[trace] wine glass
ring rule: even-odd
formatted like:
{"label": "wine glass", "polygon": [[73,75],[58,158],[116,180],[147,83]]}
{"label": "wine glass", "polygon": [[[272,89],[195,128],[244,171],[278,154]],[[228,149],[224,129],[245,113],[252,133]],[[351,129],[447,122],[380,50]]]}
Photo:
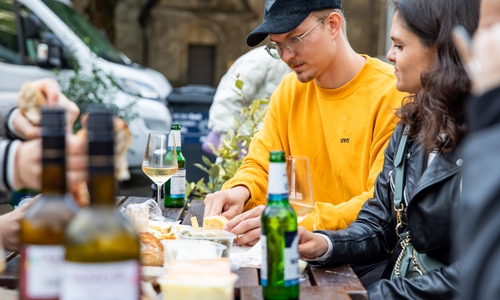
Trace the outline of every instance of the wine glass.
{"label": "wine glass", "polygon": [[142,170],[157,186],[157,201],[160,208],[162,207],[161,196],[161,186],[172,177],[178,170],[177,155],[174,134],[161,132],[149,132],[148,139],[142,165]]}
{"label": "wine glass", "polygon": [[310,170],[308,157],[298,156],[287,156],[286,160],[287,176],[289,188],[289,203],[295,211],[297,215],[297,220],[299,224],[313,209],[314,205],[314,200]]}

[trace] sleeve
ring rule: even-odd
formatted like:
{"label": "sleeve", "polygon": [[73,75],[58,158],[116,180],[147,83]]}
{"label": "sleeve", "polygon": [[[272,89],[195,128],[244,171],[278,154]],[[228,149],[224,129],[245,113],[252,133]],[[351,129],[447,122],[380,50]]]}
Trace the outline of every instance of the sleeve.
{"label": "sleeve", "polygon": [[327,202],[315,203],[315,207],[312,213],[299,224],[309,230],[321,230],[325,229],[332,230],[336,230],[343,229],[356,220],[358,213],[366,201],[374,196],[374,187],[377,177],[382,169],[384,164],[384,151],[385,151],[398,120],[394,112],[395,107],[400,107],[404,94],[397,91],[393,84],[382,96],[379,104],[372,114],[373,126],[372,128],[373,136],[370,149],[370,155],[369,170],[364,180],[366,180],[364,191],[348,200],[335,205]]}
{"label": "sleeve", "polygon": [[[237,61],[222,78],[217,88],[209,113],[209,122],[208,127],[213,131],[220,135],[225,134],[229,128],[234,128],[235,120],[240,114],[242,108],[248,106],[255,98],[257,90],[263,83],[266,77],[266,71],[265,66],[260,66],[256,61]],[[238,94],[235,84],[237,75],[243,80],[243,94],[245,98]]]}
{"label": "sleeve", "polygon": [[6,192],[17,189],[14,185],[14,181],[15,171],[13,165],[14,165],[15,155],[20,142],[19,140],[12,140],[17,138],[9,128],[8,124],[11,113],[17,108],[16,104],[9,104],[0,105],[0,191]]}
{"label": "sleeve", "polygon": [[471,96],[467,103],[467,112],[466,110],[467,119],[470,131],[475,131],[489,126],[493,126],[500,123],[500,86],[495,89],[489,91],[480,97],[476,98]]}
{"label": "sleeve", "polygon": [[229,189],[233,187],[241,185],[246,187],[250,192],[251,197],[246,204],[244,210],[249,210],[261,204],[266,204],[269,158],[269,154],[271,150],[277,150],[281,149],[285,150],[285,154],[290,155],[284,147],[279,131],[278,115],[280,112],[280,99],[275,97],[273,93],[264,121],[264,124],[261,130],[254,136],[250,145],[249,152],[243,161],[242,164],[234,176],[223,185],[222,190]]}
{"label": "sleeve", "polygon": [[19,138],[9,127],[9,120],[12,114],[17,108],[17,103],[8,103],[0,105],[0,137],[8,138],[11,139],[15,139]]}
{"label": "sleeve", "polygon": [[[408,299],[414,300],[451,299],[455,299],[458,293],[458,282],[460,271],[460,263],[456,262],[448,266],[441,267],[440,269],[430,271],[424,275],[409,279],[405,278],[398,278],[391,280],[383,279],[369,286],[367,290],[369,299],[379,299],[392,300]],[[469,298],[472,299],[480,299],[478,298]]]}
{"label": "sleeve", "polygon": [[465,141],[464,152],[462,207],[455,219],[455,223],[458,228],[456,235],[457,247],[460,251],[461,271],[461,299],[497,299],[499,294],[500,278],[497,273],[500,268],[500,211],[499,201],[500,195],[499,185],[500,179],[499,157],[500,147],[500,105],[500,87],[476,99],[472,99],[467,111],[469,123],[472,132]]}

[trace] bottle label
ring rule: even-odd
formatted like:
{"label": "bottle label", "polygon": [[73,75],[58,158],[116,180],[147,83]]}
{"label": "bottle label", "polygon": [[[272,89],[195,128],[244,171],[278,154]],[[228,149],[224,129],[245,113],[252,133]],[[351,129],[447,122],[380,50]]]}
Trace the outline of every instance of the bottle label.
{"label": "bottle label", "polygon": [[260,235],[260,240],[262,244],[262,259],[260,272],[261,284],[264,287],[268,285],[268,280],[267,282],[268,277],[267,262],[267,238],[265,234]]}
{"label": "bottle label", "polygon": [[59,245],[25,245],[21,251],[21,282],[25,282],[21,286],[23,295],[28,299],[37,299],[41,298],[52,299],[56,299],[59,294],[59,283],[65,250],[63,246]]}
{"label": "bottle label", "polygon": [[[284,286],[286,287],[298,285],[300,276],[298,262],[299,258],[298,247],[298,242],[299,240],[297,232],[285,232],[285,248],[282,253],[283,264],[284,268],[283,272],[284,278]],[[265,234],[260,237],[262,245],[262,260],[260,272],[261,284],[264,287],[274,284],[268,282],[268,272],[274,272],[279,274],[278,270],[268,270],[268,251],[267,238]],[[278,263],[274,263],[271,265],[277,266],[282,265]],[[274,248],[273,252],[279,250],[279,248]]]}
{"label": "bottle label", "polygon": [[285,286],[291,286],[298,285],[300,276],[298,261],[299,259],[298,246],[299,238],[297,232],[285,232],[285,238],[284,261],[284,272]]}
{"label": "bottle label", "polygon": [[175,130],[174,132],[173,130],[175,137],[175,141],[177,149],[178,151],[181,147],[181,131],[179,130]]}
{"label": "bottle label", "polygon": [[279,200],[288,199],[288,184],[286,172],[286,163],[270,163],[269,167],[268,196],[268,200]]}
{"label": "bottle label", "polygon": [[186,174],[186,170],[184,169],[179,169],[177,173],[171,178],[170,183],[170,197],[173,198],[179,198],[184,199],[185,197],[186,184],[185,182]]}
{"label": "bottle label", "polygon": [[104,263],[88,263],[64,262],[60,300],[86,300],[90,299],[97,300],[110,300],[114,299],[127,300],[136,300],[140,297],[139,282],[139,264],[138,260],[131,260],[127,261]]}

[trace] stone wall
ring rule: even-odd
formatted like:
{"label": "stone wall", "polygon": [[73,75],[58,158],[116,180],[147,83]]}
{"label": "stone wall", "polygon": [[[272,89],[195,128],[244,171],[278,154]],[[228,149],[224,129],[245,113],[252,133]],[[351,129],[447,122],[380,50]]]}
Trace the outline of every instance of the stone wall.
{"label": "stone wall", "polygon": [[[211,85],[216,86],[220,78],[225,72],[230,64],[241,55],[249,50],[245,42],[246,35],[261,23],[265,0],[158,0],[151,12],[145,26],[141,27],[138,21],[141,8],[147,0],[118,0],[114,14],[115,30],[114,37],[116,46],[135,62],[156,69],[165,75],[174,86],[182,86],[188,84],[188,48],[190,44],[210,45],[215,47],[214,81]],[[385,55],[385,22],[386,0],[343,0],[344,10],[348,26],[348,37],[352,46],[357,52],[377,56]],[[82,7],[87,0],[73,0],[76,7]]]}

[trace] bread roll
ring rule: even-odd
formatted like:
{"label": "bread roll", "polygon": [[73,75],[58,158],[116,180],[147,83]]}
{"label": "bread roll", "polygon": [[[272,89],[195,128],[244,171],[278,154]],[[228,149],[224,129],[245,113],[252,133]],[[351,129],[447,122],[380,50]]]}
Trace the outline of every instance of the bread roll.
{"label": "bread roll", "polygon": [[32,124],[37,125],[41,125],[41,108],[46,104],[46,99],[44,95],[40,89],[30,82],[25,82],[21,88],[19,95],[18,107],[21,112]]}
{"label": "bread roll", "polygon": [[146,266],[163,266],[164,260],[164,250],[163,245],[160,240],[150,233],[146,232],[140,232],[139,234],[140,240],[144,247],[141,251],[141,255],[140,259],[141,261],[141,265]]}

